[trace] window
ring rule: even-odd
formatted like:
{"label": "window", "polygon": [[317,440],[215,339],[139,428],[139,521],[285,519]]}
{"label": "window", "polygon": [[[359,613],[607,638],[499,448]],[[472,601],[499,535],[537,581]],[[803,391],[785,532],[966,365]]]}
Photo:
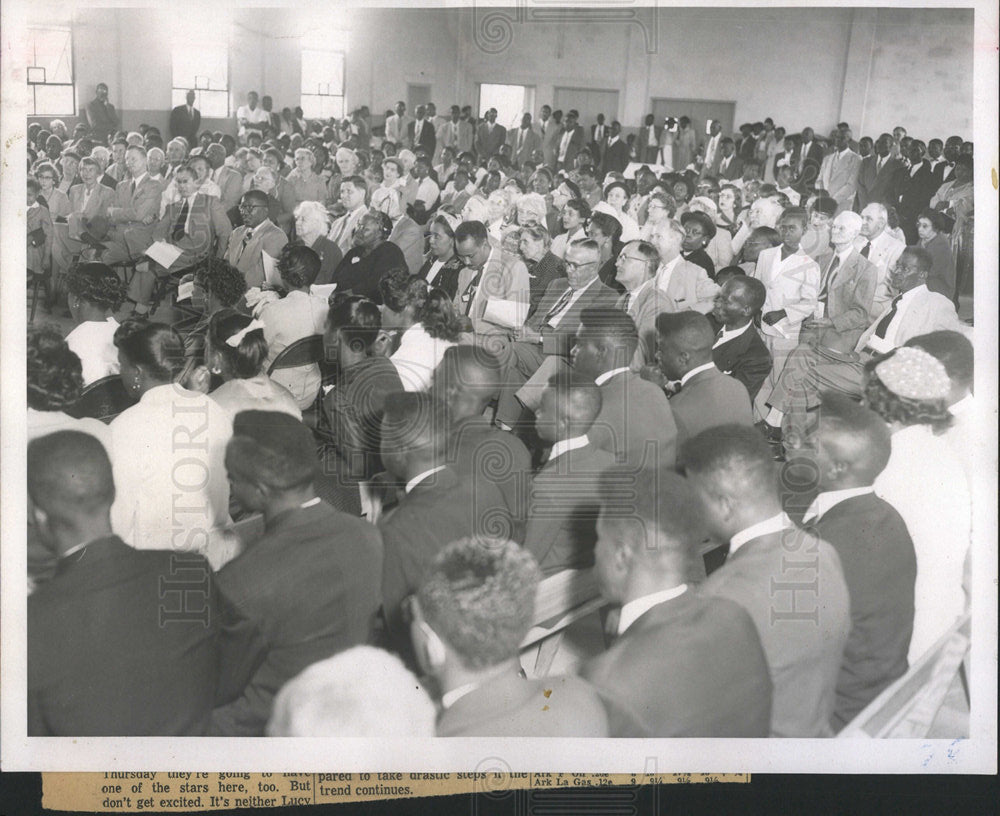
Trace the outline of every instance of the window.
{"label": "window", "polygon": [[49,28],[28,28],[29,66],[27,70],[27,81],[29,88],[29,115],[43,116],[71,116],[77,114],[73,81],[71,33],[69,29]]}
{"label": "window", "polygon": [[200,43],[196,44],[187,43],[174,47],[172,70],[172,107],[185,104],[187,91],[195,90],[195,106],[205,118],[228,118],[230,114],[228,74],[228,50],[226,45]]}
{"label": "window", "polygon": [[343,118],[345,114],[344,81],[345,54],[341,51],[330,51],[303,49],[301,53],[302,66],[301,105],[305,118],[316,119]]}
{"label": "window", "polygon": [[532,111],[533,103],[534,89],[526,86],[490,84],[480,84],[479,116],[481,119],[490,108],[495,108],[497,112],[497,123],[507,128],[519,127],[523,113]]}

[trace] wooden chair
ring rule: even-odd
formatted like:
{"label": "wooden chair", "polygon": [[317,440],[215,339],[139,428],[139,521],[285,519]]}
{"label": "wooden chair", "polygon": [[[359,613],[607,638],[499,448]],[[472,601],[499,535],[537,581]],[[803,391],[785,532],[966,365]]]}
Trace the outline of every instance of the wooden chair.
{"label": "wooden chair", "polygon": [[44,288],[47,297],[48,297],[50,286],[50,272],[36,272],[30,269],[26,271],[28,276],[27,282],[31,292],[29,323],[33,323],[37,308],[40,287]]}
{"label": "wooden chair", "polygon": [[136,402],[126,390],[119,375],[112,375],[93,382],[85,388],[74,405],[67,409],[67,413],[76,418],[91,417],[108,423],[123,411]]}
{"label": "wooden chair", "polygon": [[962,679],[967,703],[969,700],[963,662],[967,656],[970,644],[970,614],[966,613],[900,678],[887,688],[840,731],[837,738],[926,738],[956,676]]}
{"label": "wooden chair", "polygon": [[534,654],[533,667],[529,674],[535,678],[547,675],[559,650],[565,630],[574,622],[586,616],[598,612],[607,602],[602,598],[592,569],[569,569],[547,577],[540,582],[536,592],[535,609],[533,624],[520,646],[523,662]]}

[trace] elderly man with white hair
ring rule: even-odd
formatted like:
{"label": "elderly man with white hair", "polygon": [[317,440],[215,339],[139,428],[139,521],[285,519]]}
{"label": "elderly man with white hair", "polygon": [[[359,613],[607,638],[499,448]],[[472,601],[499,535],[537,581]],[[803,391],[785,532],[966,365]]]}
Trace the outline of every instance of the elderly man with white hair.
{"label": "elderly man with white hair", "polygon": [[296,207],[294,213],[297,242],[310,248],[320,257],[321,267],[314,284],[324,285],[332,282],[334,271],[344,255],[339,247],[326,237],[329,227],[329,213],[321,203],[314,201],[304,201]]}
{"label": "elderly man with white hair", "polygon": [[519,196],[515,205],[517,220],[517,224],[522,227],[537,226],[546,227],[547,208],[544,196],[533,192]]}
{"label": "elderly man with white hair", "polygon": [[887,276],[905,248],[905,244],[887,232],[888,216],[886,208],[882,203],[872,202],[861,211],[862,227],[855,243],[862,255],[878,268],[878,285],[875,296],[875,307],[881,307],[887,304],[891,298],[888,289]]}
{"label": "elderly man with white hair", "polygon": [[165,155],[166,165],[163,172],[164,177],[167,181],[171,180],[175,172],[184,162],[187,156],[188,150],[188,146],[186,140],[181,137],[175,137],[168,142],[165,149]]}
{"label": "elderly man with white hair", "polygon": [[819,256],[818,261],[821,273],[818,310],[815,315],[803,321],[799,342],[816,343],[846,352],[853,349],[863,331],[877,315],[874,299],[878,278],[878,270],[870,261],[861,255],[855,243],[862,229],[862,217],[851,211],[845,211],[836,216],[831,225],[831,250]]}
{"label": "elderly man with white hair", "polygon": [[738,255],[742,249],[743,245],[753,230],[759,227],[766,227],[775,228],[784,208],[778,198],[774,197],[757,198],[750,207],[748,215],[748,222],[742,226],[733,238],[732,245],[734,255]]}
{"label": "elderly man with white hair", "polygon": [[[356,646],[310,666],[285,684],[276,696],[266,733],[273,737],[434,737],[437,712],[434,703],[416,678],[395,654],[369,646]],[[366,678],[366,682],[358,683],[360,677]]]}
{"label": "elderly man with white hair", "polygon": [[165,155],[164,151],[157,147],[152,147],[147,152],[147,171],[154,180],[160,181],[164,181]]}
{"label": "elderly man with white hair", "polygon": [[706,314],[714,309],[714,299],[719,290],[718,285],[711,281],[703,268],[683,258],[681,254],[682,244],[686,234],[683,226],[674,219],[656,224],[650,236],[650,242],[656,247],[660,257],[660,265],[654,277],[654,285],[668,296],[672,305],[670,311],[677,312],[691,310]]}
{"label": "elderly man with white hair", "polygon": [[424,237],[422,228],[404,212],[400,190],[387,188],[378,188],[371,194],[371,208],[385,213],[392,220],[393,228],[388,240],[396,245],[403,253],[409,273],[415,276],[423,264]]}

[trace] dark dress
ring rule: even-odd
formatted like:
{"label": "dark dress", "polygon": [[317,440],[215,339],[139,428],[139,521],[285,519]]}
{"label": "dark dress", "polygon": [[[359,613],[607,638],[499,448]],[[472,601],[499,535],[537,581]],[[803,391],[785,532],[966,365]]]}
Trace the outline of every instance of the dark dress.
{"label": "dark dress", "polygon": [[707,252],[703,248],[689,253],[682,253],[683,259],[700,266],[705,269],[708,276],[711,280],[715,280],[715,267],[713,262]]}
{"label": "dark dress", "polygon": [[383,275],[389,270],[398,267],[407,269],[405,258],[398,246],[385,240],[366,255],[362,255],[363,249],[356,247],[351,249],[344,257],[338,265],[331,282],[338,283],[338,293],[350,293],[366,297],[381,305],[382,301],[378,286]]}

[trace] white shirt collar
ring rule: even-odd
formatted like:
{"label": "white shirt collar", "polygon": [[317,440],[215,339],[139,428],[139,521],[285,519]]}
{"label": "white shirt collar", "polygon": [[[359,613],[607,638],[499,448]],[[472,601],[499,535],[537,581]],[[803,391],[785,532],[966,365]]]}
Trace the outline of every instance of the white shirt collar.
{"label": "white shirt collar", "polygon": [[845,156],[847,153],[851,152],[850,147],[849,145],[842,150],[837,153],[838,156],[841,157]]}
{"label": "white shirt collar", "polygon": [[550,462],[559,456],[570,451],[584,447],[590,443],[587,435],[583,435],[555,442],[552,448],[548,460]]}
{"label": "white shirt collar", "polygon": [[773,533],[795,527],[785,512],[781,512],[776,515],[755,524],[735,534],[730,540],[730,555],[734,554],[738,549],[751,540]]}
{"label": "white shirt collar", "polygon": [[144,172],[139,176],[133,179],[136,189],[141,182],[148,174]]}
{"label": "white shirt collar", "polygon": [[717,347],[745,333],[752,325],[752,321],[748,321],[743,327],[733,330],[729,330],[724,327],[722,328],[718,337],[713,345],[713,348]]}
{"label": "white shirt collar", "polygon": [[661,264],[654,277],[657,283],[657,287],[664,291],[669,281],[671,275],[676,266],[683,260],[683,254],[679,253],[675,258],[667,262]]}
{"label": "white shirt collar", "polygon": [[418,484],[438,472],[445,469],[445,465],[441,465],[422,472],[407,482],[405,486],[405,491],[407,494],[413,490]]}
{"label": "white shirt collar", "polygon": [[706,371],[715,367],[714,362],[709,362],[692,369],[682,376],[680,382],[682,388],[688,381],[701,372]]}
{"label": "white shirt collar", "polygon": [[828,511],[838,504],[851,498],[866,495],[874,492],[874,485],[822,492],[817,495],[807,510],[802,521],[807,524],[821,519]]}
{"label": "white shirt collar", "polygon": [[625,604],[621,608],[618,626],[618,635],[622,635],[636,620],[652,608],[660,604],[680,596],[689,588],[686,583],[679,586],[653,593],[633,600]]}
{"label": "white shirt collar", "polygon": [[598,386],[602,385],[613,377],[621,373],[629,371],[629,367],[625,366],[605,372],[598,376],[595,380],[595,384]]}
{"label": "white shirt collar", "polygon": [[960,415],[971,414],[974,410],[975,404],[973,395],[969,394],[952,405],[948,409],[951,414],[956,416]]}
{"label": "white shirt collar", "polygon": [[479,683],[467,683],[443,694],[441,699],[442,707],[447,710],[460,699],[473,691],[478,687]]}
{"label": "white shirt collar", "polygon": [[647,278],[641,285],[634,290],[625,294],[631,295],[629,302],[630,306],[634,305],[638,296],[649,286],[653,283],[654,278]]}

